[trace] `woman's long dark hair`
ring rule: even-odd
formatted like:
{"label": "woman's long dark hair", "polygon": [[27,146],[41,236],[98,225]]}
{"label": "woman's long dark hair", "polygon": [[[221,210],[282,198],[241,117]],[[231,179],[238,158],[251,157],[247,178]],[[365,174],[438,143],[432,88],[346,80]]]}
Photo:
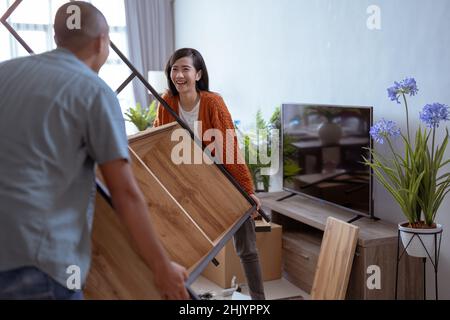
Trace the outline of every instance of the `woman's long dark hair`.
{"label": "woman's long dark hair", "polygon": [[179,94],[175,86],[172,82],[170,75],[173,64],[179,59],[185,57],[192,57],[193,65],[197,72],[202,71],[201,79],[196,82],[196,91],[209,91],[209,79],[207,70],[206,65],[202,56],[196,49],[188,48],[183,48],[175,51],[169,60],[166,66],[165,71],[168,83],[169,89],[173,96],[177,96]]}

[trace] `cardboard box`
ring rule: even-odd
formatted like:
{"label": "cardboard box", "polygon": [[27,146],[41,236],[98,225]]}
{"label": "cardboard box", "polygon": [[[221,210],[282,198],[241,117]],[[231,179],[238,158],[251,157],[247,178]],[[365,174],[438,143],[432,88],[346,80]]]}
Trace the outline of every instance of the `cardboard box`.
{"label": "cardboard box", "polygon": [[[257,245],[263,278],[264,281],[276,280],[281,278],[282,227],[271,222],[271,230],[267,232],[256,232]],[[240,260],[235,251],[232,238],[215,258],[220,264],[216,267],[211,261],[203,272],[203,276],[223,288],[230,288],[233,276],[236,276],[236,283],[247,283]],[[257,227],[256,230],[268,230],[264,227]]]}

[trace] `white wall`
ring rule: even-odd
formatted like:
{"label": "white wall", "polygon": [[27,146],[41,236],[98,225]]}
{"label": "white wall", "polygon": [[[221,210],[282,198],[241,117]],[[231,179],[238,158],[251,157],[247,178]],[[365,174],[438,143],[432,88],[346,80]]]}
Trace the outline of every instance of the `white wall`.
{"label": "white wall", "polygon": [[[450,1],[446,0],[272,0],[175,0],[176,47],[195,47],[204,55],[210,74],[211,90],[221,92],[235,120],[239,119],[245,124],[252,122],[257,109],[261,108],[267,119],[275,106],[285,102],[299,102],[349,104],[374,106],[375,120],[385,117],[404,123],[404,108],[388,100],[386,90],[395,80],[400,80],[407,76],[415,76],[420,90],[419,95],[410,100],[411,116],[414,129],[418,124],[418,112],[424,104],[434,102],[450,104],[450,34]],[[445,225],[439,268],[439,286],[441,298],[450,299],[450,247],[449,240],[450,212],[450,200],[448,196],[438,215],[438,221]],[[404,219],[398,207],[387,193],[377,184],[374,194],[377,217],[397,223]],[[366,11],[369,5],[377,5],[381,10],[381,30],[368,30],[366,23],[369,16]],[[432,278],[428,277],[430,295],[434,287]],[[450,149],[445,156],[450,156]]]}

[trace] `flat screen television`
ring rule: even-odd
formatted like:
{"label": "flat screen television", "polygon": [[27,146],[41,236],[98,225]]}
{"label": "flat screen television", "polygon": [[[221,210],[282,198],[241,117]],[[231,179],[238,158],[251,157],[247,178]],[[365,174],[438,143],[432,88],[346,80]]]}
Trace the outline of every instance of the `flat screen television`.
{"label": "flat screen television", "polygon": [[372,147],[372,142],[369,132],[372,121],[373,107],[332,105],[302,104],[282,104],[281,118],[283,167],[283,189],[291,192],[300,194],[341,207],[358,215],[365,215],[373,217],[372,184],[372,176],[370,168],[363,164],[363,156],[370,160],[370,153],[366,148]]}

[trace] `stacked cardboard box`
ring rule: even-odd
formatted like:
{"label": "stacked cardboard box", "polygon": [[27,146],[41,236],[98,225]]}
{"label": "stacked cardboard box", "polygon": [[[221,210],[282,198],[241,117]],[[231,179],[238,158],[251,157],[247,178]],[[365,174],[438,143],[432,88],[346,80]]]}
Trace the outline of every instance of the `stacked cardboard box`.
{"label": "stacked cardboard box", "polygon": [[[263,277],[264,281],[276,280],[281,278],[281,264],[282,242],[282,230],[281,226],[273,223],[270,224],[270,228],[262,222],[256,221],[256,227],[257,245]],[[236,276],[236,283],[245,283],[246,279],[239,259],[235,250],[231,239],[224,248],[219,253],[216,258],[220,265],[216,266],[210,262],[202,275],[206,278],[223,288],[230,288],[233,277]]]}

